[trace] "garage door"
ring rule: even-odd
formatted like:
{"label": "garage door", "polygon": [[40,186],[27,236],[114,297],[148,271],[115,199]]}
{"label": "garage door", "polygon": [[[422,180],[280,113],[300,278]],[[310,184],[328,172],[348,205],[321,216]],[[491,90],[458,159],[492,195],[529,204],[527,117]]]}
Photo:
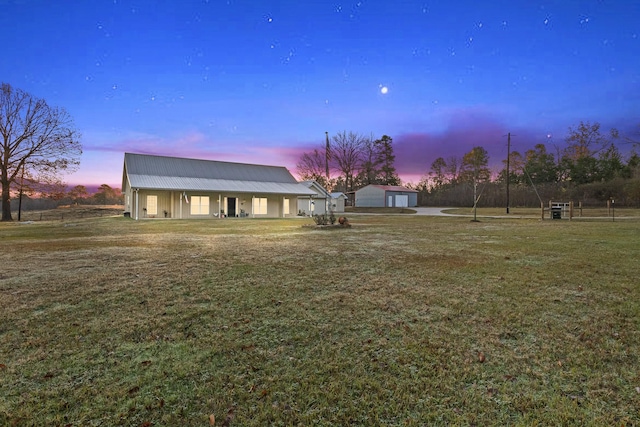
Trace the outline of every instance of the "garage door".
{"label": "garage door", "polygon": [[395,198],[395,206],[398,207],[408,207],[408,195],[396,195]]}

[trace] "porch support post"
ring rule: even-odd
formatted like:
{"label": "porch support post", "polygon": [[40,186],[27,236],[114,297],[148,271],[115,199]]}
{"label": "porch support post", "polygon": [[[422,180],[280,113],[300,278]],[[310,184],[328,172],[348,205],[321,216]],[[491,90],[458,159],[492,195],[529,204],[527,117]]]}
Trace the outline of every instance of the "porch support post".
{"label": "porch support post", "polygon": [[135,203],[136,207],[135,212],[135,220],[138,220],[139,202],[139,189],[136,189],[135,192]]}

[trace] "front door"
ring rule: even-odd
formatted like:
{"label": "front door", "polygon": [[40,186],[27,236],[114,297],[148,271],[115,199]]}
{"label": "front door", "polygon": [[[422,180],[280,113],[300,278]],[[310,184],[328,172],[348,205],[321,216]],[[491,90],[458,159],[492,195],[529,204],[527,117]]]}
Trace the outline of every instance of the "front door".
{"label": "front door", "polygon": [[237,198],[228,198],[227,201],[227,213],[228,217],[234,217],[237,215],[236,210]]}

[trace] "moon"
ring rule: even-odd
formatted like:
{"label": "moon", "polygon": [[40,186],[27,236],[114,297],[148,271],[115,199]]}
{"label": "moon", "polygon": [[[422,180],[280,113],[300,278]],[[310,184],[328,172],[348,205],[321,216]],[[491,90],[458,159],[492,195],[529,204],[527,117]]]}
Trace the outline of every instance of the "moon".
{"label": "moon", "polygon": [[387,94],[389,89],[388,88],[387,86],[382,86],[380,89],[381,94]]}

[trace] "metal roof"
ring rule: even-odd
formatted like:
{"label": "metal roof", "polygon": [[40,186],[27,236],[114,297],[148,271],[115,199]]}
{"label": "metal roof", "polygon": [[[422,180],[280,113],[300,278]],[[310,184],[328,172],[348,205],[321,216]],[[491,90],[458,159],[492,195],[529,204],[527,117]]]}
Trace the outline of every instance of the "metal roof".
{"label": "metal roof", "polygon": [[299,183],[307,187],[313,191],[317,195],[325,198],[329,198],[331,196],[330,195],[325,188],[316,181],[314,180],[305,180],[307,181],[302,181]]}
{"label": "metal roof", "polygon": [[382,189],[386,191],[405,192],[413,192],[417,193],[419,191],[400,186],[380,185],[372,184],[369,186]]}
{"label": "metal roof", "polygon": [[311,195],[317,193],[298,183],[288,170],[284,167],[260,165],[149,155],[125,153],[124,172],[132,188],[185,191],[209,191],[286,194],[291,195]]}

